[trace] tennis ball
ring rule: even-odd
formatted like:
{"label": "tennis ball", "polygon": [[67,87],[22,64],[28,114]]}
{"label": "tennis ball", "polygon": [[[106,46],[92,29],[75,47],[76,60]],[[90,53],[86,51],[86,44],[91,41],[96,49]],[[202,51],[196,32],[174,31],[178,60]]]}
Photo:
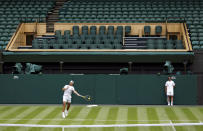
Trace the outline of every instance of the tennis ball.
{"label": "tennis ball", "polygon": [[90,100],[90,98],[87,99]]}

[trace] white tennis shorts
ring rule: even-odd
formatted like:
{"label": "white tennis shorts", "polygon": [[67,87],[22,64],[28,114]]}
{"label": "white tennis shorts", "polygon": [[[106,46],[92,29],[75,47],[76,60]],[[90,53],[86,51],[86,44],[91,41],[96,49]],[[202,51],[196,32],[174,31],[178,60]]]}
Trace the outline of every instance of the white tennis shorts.
{"label": "white tennis shorts", "polygon": [[167,96],[174,96],[174,92],[172,91],[167,91]]}
{"label": "white tennis shorts", "polygon": [[63,102],[66,102],[71,103],[71,98],[67,96],[63,96]]}

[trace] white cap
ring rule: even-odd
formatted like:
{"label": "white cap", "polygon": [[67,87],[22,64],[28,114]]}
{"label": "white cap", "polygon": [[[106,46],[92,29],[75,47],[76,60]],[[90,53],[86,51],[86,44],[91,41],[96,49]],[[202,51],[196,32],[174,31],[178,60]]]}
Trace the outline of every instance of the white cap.
{"label": "white cap", "polygon": [[74,84],[74,81],[73,80],[69,81]]}

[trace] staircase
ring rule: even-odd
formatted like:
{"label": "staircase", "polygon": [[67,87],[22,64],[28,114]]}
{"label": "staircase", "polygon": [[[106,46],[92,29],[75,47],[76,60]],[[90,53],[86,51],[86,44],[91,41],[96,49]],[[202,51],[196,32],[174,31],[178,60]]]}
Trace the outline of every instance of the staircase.
{"label": "staircase", "polygon": [[53,33],[54,31],[54,23],[58,21],[59,21],[59,10],[67,0],[56,0],[55,6],[53,8],[48,14],[46,21],[47,25],[46,26],[46,32],[49,33]]}
{"label": "staircase", "polygon": [[124,40],[124,49],[145,49],[147,48],[146,44],[147,46],[146,40],[143,40],[138,37],[125,37]]}

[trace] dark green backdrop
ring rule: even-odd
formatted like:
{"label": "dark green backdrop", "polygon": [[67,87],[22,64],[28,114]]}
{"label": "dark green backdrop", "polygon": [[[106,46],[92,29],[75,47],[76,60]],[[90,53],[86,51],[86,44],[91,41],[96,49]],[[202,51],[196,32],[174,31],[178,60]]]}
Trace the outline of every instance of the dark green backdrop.
{"label": "dark green backdrop", "polygon": [[[167,76],[147,75],[59,75],[53,74],[55,75],[18,75],[20,79],[13,79],[13,75],[0,75],[0,103],[13,104],[20,104],[25,103],[32,104],[43,104],[41,103],[49,104],[53,104],[62,103],[62,97],[63,93],[61,89],[64,85],[68,83],[71,79],[75,81],[75,89],[83,95],[90,94],[93,98],[92,102],[87,102],[80,98],[74,95],[73,96],[72,102],[78,104],[92,103],[99,104],[166,104],[166,97],[164,91],[164,86]],[[181,76],[177,76],[175,80],[176,85],[175,92],[175,104],[197,104],[197,77],[194,75],[183,75]]]}

